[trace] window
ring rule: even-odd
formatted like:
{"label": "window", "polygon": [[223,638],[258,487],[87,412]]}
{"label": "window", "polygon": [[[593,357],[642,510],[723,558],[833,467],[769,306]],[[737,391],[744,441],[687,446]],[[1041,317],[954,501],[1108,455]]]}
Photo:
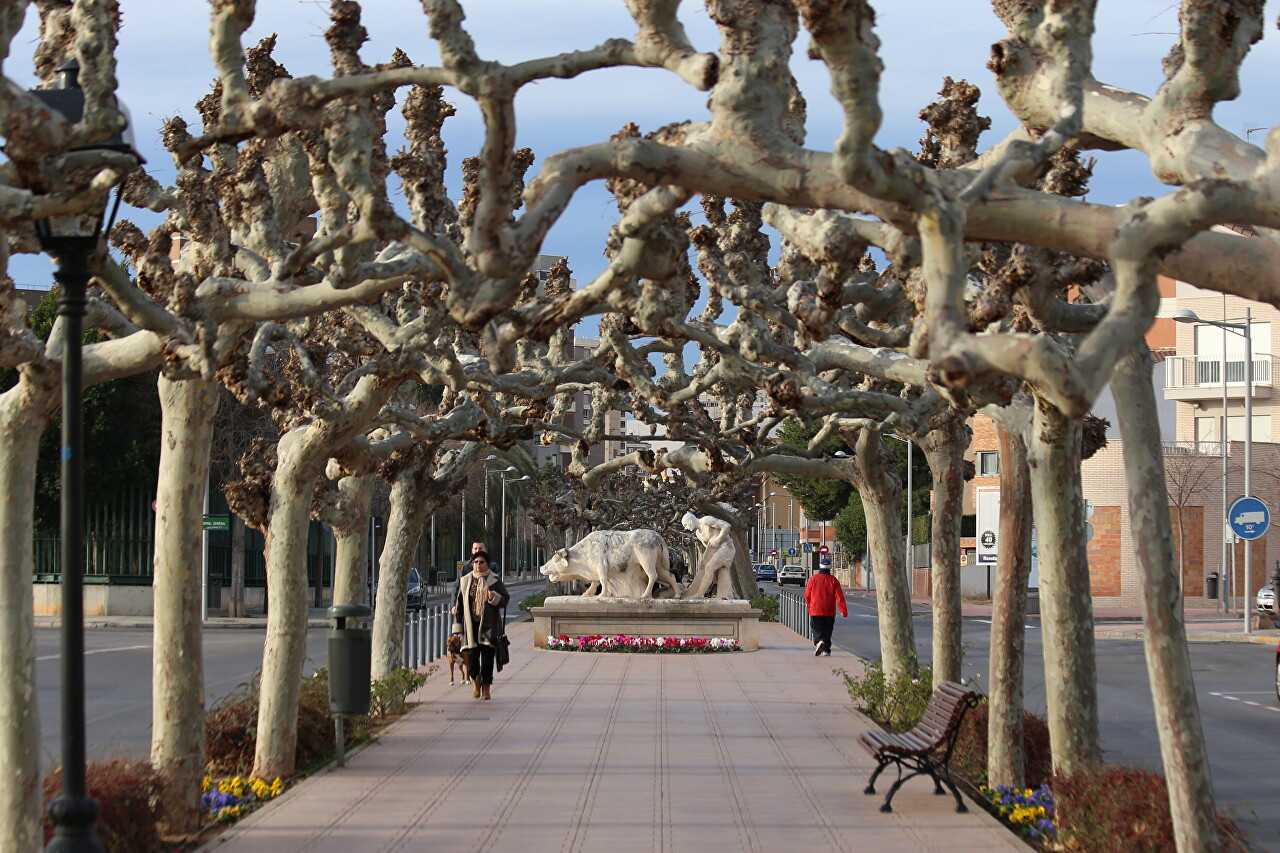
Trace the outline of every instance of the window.
{"label": "window", "polygon": [[986,477],[999,476],[999,454],[995,451],[976,452],[976,459],[977,475]]}

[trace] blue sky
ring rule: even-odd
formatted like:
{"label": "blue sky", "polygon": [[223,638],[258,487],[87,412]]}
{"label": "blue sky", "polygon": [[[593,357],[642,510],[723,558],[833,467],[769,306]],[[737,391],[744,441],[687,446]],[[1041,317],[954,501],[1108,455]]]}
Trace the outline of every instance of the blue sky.
{"label": "blue sky", "polygon": [[[1004,34],[987,3],[970,0],[904,0],[876,4],[885,70],[881,94],[886,119],[877,140],[880,146],[916,148],[923,126],[915,114],[934,98],[944,76],[964,77],[983,89],[982,111],[994,120],[985,142],[995,143],[1015,124],[997,98],[986,64],[990,44]],[[174,169],[158,143],[158,126],[168,115],[181,114],[198,127],[198,116],[191,105],[206,92],[215,72],[207,49],[208,7],[204,0],[124,0],[118,75],[149,169],[163,184],[171,181]],[[571,81],[546,81],[525,89],[517,102],[520,144],[532,147],[540,160],[558,149],[603,140],[629,120],[647,131],[672,121],[705,119],[705,97],[665,71],[627,69],[596,72]],[[482,56],[506,62],[592,46],[610,37],[631,37],[634,28],[620,0],[487,0],[465,3],[469,15],[467,24]],[[1178,6],[1165,0],[1101,0],[1095,44],[1095,75],[1102,81],[1149,95],[1161,82],[1160,61],[1174,39]],[[296,76],[328,73],[326,3],[259,0],[257,21],[246,38],[246,45],[274,32],[280,35],[276,56]],[[569,255],[578,282],[588,281],[604,267],[603,239],[616,214],[611,199],[599,183],[581,192],[543,248],[548,253]],[[417,63],[434,63],[437,58],[418,0],[368,0],[364,20],[372,38],[362,54],[368,63],[384,61],[398,45]],[[1266,95],[1280,68],[1280,40],[1273,26],[1279,1],[1268,4],[1269,28],[1246,62],[1242,99],[1219,107],[1219,122],[1234,133],[1269,125],[1274,103]],[[1101,153],[1090,200],[1112,204],[1164,192],[1139,154]],[[829,93],[824,66],[803,56],[808,37],[801,35],[792,67],[809,102],[808,146],[828,150],[839,131],[839,112]],[[460,159],[477,151],[482,128],[474,105],[456,92],[446,95],[459,112],[446,126],[451,188],[458,195]],[[682,18],[696,47],[715,50],[716,34],[699,2],[682,6]],[[11,51],[6,74],[22,86],[33,83],[28,68],[35,29],[31,25]],[[50,266],[43,259],[25,258],[13,262],[13,275],[20,284],[35,285],[48,280]],[[137,216],[144,227],[156,220]]]}

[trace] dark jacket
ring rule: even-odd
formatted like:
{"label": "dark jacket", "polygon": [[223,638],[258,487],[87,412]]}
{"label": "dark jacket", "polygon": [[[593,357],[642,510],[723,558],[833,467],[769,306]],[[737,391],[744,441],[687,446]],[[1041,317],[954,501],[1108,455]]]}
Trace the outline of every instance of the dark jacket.
{"label": "dark jacket", "polygon": [[829,573],[820,571],[809,578],[805,588],[805,602],[810,616],[834,616],[837,606],[842,616],[848,616],[843,590],[838,580]]}
{"label": "dark jacket", "polygon": [[461,635],[464,649],[474,648],[478,645],[497,646],[499,638],[504,635],[503,610],[509,599],[509,594],[501,579],[491,570],[484,579],[489,591],[496,592],[500,598],[496,604],[486,602],[480,624],[476,624],[471,611],[470,593],[477,576],[470,572],[462,576],[455,587],[452,604],[454,617],[453,632]]}

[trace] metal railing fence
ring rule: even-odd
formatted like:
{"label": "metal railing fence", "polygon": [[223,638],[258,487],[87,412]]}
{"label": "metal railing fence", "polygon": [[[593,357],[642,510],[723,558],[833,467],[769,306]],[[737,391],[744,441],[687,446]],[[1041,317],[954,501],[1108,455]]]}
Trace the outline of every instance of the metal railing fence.
{"label": "metal railing fence", "polygon": [[452,618],[447,603],[433,605],[408,614],[404,628],[404,640],[402,654],[403,666],[412,669],[416,669],[433,661],[445,654],[445,644],[452,625]]}
{"label": "metal railing fence", "polygon": [[808,640],[813,639],[810,630],[808,612],[802,595],[790,591],[780,590],[779,595],[779,621],[788,628]]}
{"label": "metal railing fence", "polygon": [[[1166,388],[1182,388],[1221,385],[1223,381],[1223,363],[1220,357],[1171,356],[1164,359]],[[1273,383],[1273,364],[1276,360],[1270,353],[1253,353],[1253,384],[1267,386]],[[1226,384],[1241,384],[1245,382],[1247,370],[1246,360],[1241,355],[1225,361]]]}

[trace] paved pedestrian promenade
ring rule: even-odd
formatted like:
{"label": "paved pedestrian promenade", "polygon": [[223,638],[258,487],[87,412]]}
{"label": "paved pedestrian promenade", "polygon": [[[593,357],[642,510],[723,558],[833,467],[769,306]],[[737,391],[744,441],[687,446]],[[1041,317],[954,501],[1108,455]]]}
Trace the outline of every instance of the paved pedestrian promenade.
{"label": "paved pedestrian promenade", "polygon": [[338,769],[310,778],[209,845],[220,853],[339,853],[406,850],[618,853],[731,851],[933,851],[988,853],[1029,849],[979,807],[957,815],[951,797],[934,797],[928,778],[910,781],[894,800],[894,814],[879,813],[880,798],[861,793],[873,766],[855,738],[872,724],[852,711],[843,683],[831,670],[856,667],[857,659],[840,652],[816,659],[809,644],[779,624],[762,624],[760,651],[701,655],[584,654],[533,650],[531,624],[512,625],[513,663],[496,679],[491,702],[472,699],[470,686],[449,686],[447,672],[434,673],[418,696],[422,704]]}

